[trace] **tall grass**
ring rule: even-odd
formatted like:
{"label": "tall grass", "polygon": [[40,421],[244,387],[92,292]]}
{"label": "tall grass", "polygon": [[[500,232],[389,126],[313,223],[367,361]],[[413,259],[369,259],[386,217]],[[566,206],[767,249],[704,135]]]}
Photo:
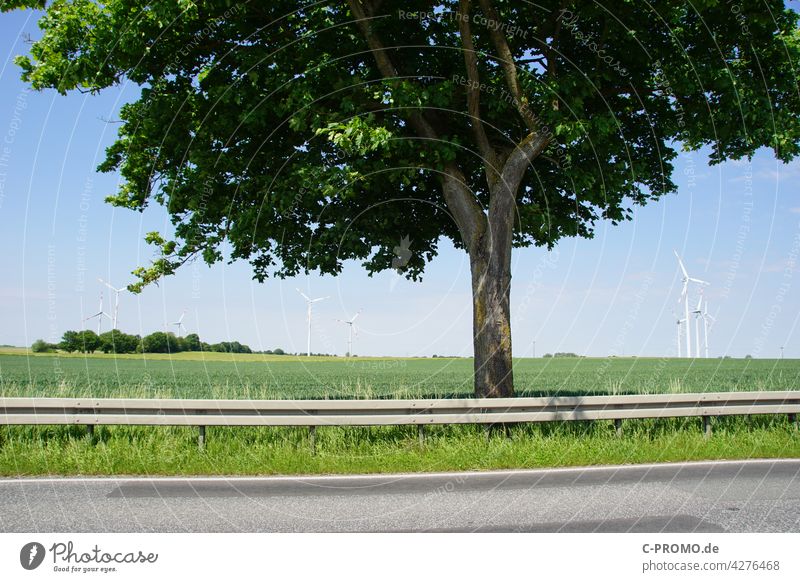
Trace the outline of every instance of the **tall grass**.
{"label": "tall grass", "polygon": [[508,435],[474,426],[427,427],[423,446],[417,441],[416,427],[320,427],[316,433],[316,454],[312,454],[307,430],[293,427],[208,427],[205,450],[198,450],[196,429],[185,427],[97,427],[92,438],[80,427],[0,427],[0,474],[16,476],[58,474],[83,475],[166,475],[199,474],[204,475],[358,473],[503,469],[715,459],[800,457],[800,433],[783,417],[754,417],[749,423],[740,418],[727,418],[716,421],[712,438],[704,438],[698,419],[643,420],[626,422],[622,439],[616,437],[611,422],[581,422],[519,425],[511,427]]}

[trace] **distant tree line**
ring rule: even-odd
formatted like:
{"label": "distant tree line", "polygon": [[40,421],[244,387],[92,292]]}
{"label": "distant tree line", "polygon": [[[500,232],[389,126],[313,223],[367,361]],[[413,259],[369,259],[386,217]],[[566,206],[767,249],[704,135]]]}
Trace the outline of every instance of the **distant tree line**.
{"label": "distant tree line", "polygon": [[[174,333],[157,331],[143,337],[129,334],[116,330],[112,330],[99,335],[91,330],[74,331],[70,330],[64,333],[60,342],[56,344],[48,343],[40,339],[35,341],[30,348],[36,353],[45,353],[60,350],[68,352],[93,353],[97,351],[116,354],[135,353],[174,353],[190,351],[237,353],[254,353],[250,347],[237,341],[209,344],[200,340],[198,334],[189,334],[184,337],[178,337]],[[280,348],[266,353],[284,353]]]}
{"label": "distant tree line", "polygon": [[553,354],[547,353],[542,356],[544,358],[576,358],[580,357],[579,355],[571,352],[557,352]]}

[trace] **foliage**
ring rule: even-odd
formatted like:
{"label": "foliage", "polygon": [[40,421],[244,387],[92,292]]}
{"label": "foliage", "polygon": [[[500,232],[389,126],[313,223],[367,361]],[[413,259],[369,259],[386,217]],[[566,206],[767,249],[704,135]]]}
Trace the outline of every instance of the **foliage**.
{"label": "foliage", "polygon": [[83,330],[81,331],[67,331],[63,334],[61,343],[59,345],[60,348],[70,353],[76,351],[84,353],[92,353],[101,347],[101,339],[96,333],[90,330]]}
{"label": "foliage", "polygon": [[31,347],[31,351],[34,353],[47,353],[52,352],[58,347],[53,344],[48,343],[41,339],[36,339],[38,340],[34,341]]}
{"label": "foliage", "polygon": [[197,333],[189,334],[183,338],[182,347],[184,351],[201,351],[202,348],[200,339]]}
{"label": "foliage", "polygon": [[100,337],[94,332],[90,330],[85,330],[78,332],[78,340],[81,347],[79,350],[88,353],[93,353],[100,347],[101,343]]}
{"label": "foliage", "polygon": [[[418,0],[308,4],[288,1],[234,4],[226,0],[155,3],[146,10],[131,0],[51,2],[39,20],[42,35],[17,62],[32,87],[96,92],[127,81],[142,86],[139,98],[121,108],[118,140],[108,148],[101,170],[121,172],[123,185],[107,199],[115,205],[141,211],[152,202],[165,206],[176,228],[173,234],[150,233],[147,238],[161,254],[151,266],[137,270],[139,289],[197,256],[210,263],[223,259],[222,242],[230,243],[230,259],[250,260],[257,278],[292,275],[309,270],[338,274],[347,259],[361,260],[370,272],[392,267],[399,236],[409,236],[414,247],[403,273],[416,278],[435,255],[442,236],[459,246],[465,244],[442,196],[440,176],[447,163],[456,164],[480,206],[488,207],[490,193],[485,179],[486,157],[479,155],[467,105],[469,91],[456,0],[437,3],[437,16],[430,16],[431,3]],[[552,245],[564,236],[592,236],[596,222],[629,220],[633,207],[677,190],[670,176],[679,149],[709,148],[712,163],[751,156],[760,146],[770,147],[783,162],[799,154],[800,115],[794,65],[800,56],[796,14],[778,0],[741,4],[738,11],[723,2],[699,2],[689,10],[684,2],[623,2],[610,14],[602,5],[587,3],[563,11],[560,0],[532,3],[498,0],[470,12],[479,80],[480,116],[492,150],[502,158],[526,140],[532,123],[549,144],[532,160],[516,197],[515,246]],[[368,10],[371,32],[382,42],[399,73],[390,79],[380,70],[347,4]],[[514,62],[521,99],[515,99],[492,33],[502,31]],[[411,120],[420,113],[438,139],[422,139]],[[0,8],[43,7],[42,0],[3,0]],[[486,6],[493,6],[500,22],[487,17]]]}
{"label": "foliage", "polygon": [[81,345],[79,339],[79,333],[81,332],[69,330],[63,333],[62,340],[59,345],[61,349],[69,353],[77,351],[81,351]]}
{"label": "foliage", "polygon": [[142,338],[142,351],[149,353],[175,353],[181,351],[179,339],[171,332],[166,332],[156,331]]}
{"label": "foliage", "polygon": [[222,342],[208,346],[208,351],[231,353],[253,353],[249,346],[241,344],[237,341],[232,342]]}
{"label": "foliage", "polygon": [[141,338],[137,335],[126,334],[118,330],[111,330],[100,335],[100,349],[105,353],[125,354],[126,353],[135,353],[141,344]]}

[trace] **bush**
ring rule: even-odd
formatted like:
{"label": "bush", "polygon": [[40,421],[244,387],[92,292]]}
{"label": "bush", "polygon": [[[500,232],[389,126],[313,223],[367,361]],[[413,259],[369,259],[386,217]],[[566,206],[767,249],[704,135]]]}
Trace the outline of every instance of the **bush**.
{"label": "bush", "polygon": [[32,345],[31,348],[32,352],[37,353],[46,353],[53,352],[56,346],[48,343],[41,339],[37,339]]}

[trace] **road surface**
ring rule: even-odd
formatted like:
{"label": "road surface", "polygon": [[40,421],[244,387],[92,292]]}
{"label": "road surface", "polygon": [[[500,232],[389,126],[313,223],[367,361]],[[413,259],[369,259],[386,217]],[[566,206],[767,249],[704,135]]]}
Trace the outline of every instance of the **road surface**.
{"label": "road surface", "polygon": [[332,477],[0,479],[0,530],[6,532],[380,532],[393,531],[464,532],[800,532],[800,459],[792,460],[692,463],[546,470]]}

